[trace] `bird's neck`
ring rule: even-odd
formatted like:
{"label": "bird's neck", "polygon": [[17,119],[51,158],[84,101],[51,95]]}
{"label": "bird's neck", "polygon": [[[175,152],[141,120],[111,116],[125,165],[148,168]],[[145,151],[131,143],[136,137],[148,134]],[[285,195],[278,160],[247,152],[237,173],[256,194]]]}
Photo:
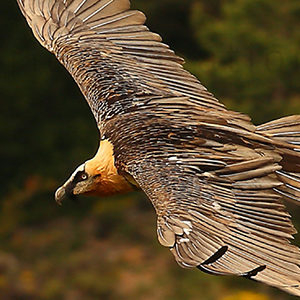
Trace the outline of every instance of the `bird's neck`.
{"label": "bird's neck", "polygon": [[94,158],[86,162],[85,167],[85,171],[90,175],[95,177],[95,186],[93,190],[92,194],[101,196],[126,193],[133,190],[132,186],[123,176],[119,174],[115,164],[114,151],[113,146],[111,142],[107,140],[101,140],[99,148]]}

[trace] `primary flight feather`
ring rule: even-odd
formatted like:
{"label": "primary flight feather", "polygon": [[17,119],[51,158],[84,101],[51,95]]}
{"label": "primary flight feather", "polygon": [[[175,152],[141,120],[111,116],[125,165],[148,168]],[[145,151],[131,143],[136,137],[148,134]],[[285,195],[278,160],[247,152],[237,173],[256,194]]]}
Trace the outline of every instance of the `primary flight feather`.
{"label": "primary flight feather", "polygon": [[56,201],[61,202],[64,197],[82,194],[106,195],[128,192],[135,188],[141,188],[151,200],[157,213],[157,232],[160,243],[169,248],[180,265],[187,268],[196,267],[208,273],[224,275],[235,274],[260,281],[300,296],[300,255],[299,248],[291,244],[292,235],[296,233],[283,203],[284,199],[300,204],[300,116],[291,116],[256,127],[247,116],[227,110],[195,77],[183,69],[183,60],[161,42],[160,36],[151,32],[145,25],[145,16],[139,11],[130,10],[130,2],[126,0],[18,0],[19,6],[35,36],[43,46],[53,53],[71,74],[83,93],[95,117],[101,136],[100,147],[95,157],[78,167],[67,182],[56,193]]}

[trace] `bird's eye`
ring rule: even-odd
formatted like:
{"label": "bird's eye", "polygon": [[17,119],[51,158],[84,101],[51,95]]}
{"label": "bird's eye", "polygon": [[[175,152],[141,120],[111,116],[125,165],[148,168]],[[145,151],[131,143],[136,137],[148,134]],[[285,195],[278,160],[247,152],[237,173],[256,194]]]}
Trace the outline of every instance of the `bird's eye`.
{"label": "bird's eye", "polygon": [[79,171],[79,173],[78,171],[74,178],[74,183],[76,183],[87,180],[88,179],[88,175],[87,173],[83,171]]}
{"label": "bird's eye", "polygon": [[85,173],[82,173],[81,176],[81,180],[86,180],[88,177],[89,176]]}

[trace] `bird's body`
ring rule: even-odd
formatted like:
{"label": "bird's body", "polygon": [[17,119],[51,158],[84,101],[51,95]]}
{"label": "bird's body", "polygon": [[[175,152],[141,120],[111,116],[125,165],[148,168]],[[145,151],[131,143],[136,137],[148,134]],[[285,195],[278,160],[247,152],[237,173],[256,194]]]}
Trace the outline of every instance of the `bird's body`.
{"label": "bird's body", "polygon": [[161,42],[160,36],[152,33],[144,26],[145,18],[142,13],[130,10],[129,0],[18,0],[20,7],[36,37],[44,47],[53,52],[74,78],[90,106],[99,127],[101,138],[99,150],[94,158],[81,165],[57,192],[56,197],[59,202],[66,195],[92,194],[103,195],[128,192],[136,188],[142,189],[152,201],[158,217],[157,231],[160,244],[170,248],[178,263],[184,267],[195,267],[213,274],[235,274],[264,282],[300,296],[300,251],[289,242],[295,231],[282,200],[286,199],[300,202],[300,116],[291,116],[256,127],[246,115],[230,111],[202,86],[200,82],[182,67],[183,61]]}

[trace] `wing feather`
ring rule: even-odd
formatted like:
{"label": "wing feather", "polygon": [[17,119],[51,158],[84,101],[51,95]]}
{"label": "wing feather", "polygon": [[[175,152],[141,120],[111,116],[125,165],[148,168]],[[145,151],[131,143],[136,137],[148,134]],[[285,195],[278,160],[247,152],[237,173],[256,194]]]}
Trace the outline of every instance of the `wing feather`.
{"label": "wing feather", "polygon": [[[157,226],[159,240],[164,246],[169,247],[177,262],[184,267],[196,267],[205,272],[218,275],[228,275],[233,274],[257,280],[272,285],[296,295],[300,295],[300,250],[289,242],[296,232],[279,194],[275,192],[272,188],[282,186],[275,173],[282,168],[277,164],[281,161],[279,156],[266,149],[260,148],[248,149],[249,156],[244,155],[245,149],[237,144],[229,152],[225,150],[222,161],[227,165],[219,165],[217,161],[211,165],[216,169],[207,171],[207,166],[203,159],[194,157],[195,153],[188,151],[181,154],[178,147],[173,144],[177,158],[165,160],[154,153],[137,166],[132,162],[127,164],[127,170],[134,178],[152,201],[158,215]],[[240,156],[244,160],[236,162],[234,156]],[[198,154],[202,152],[201,146],[197,146]],[[199,164],[200,168],[190,168]],[[222,156],[222,147],[218,155]]]}
{"label": "wing feather", "polygon": [[[165,96],[167,91],[168,96],[172,98],[186,96],[201,109],[207,108],[225,112],[224,106],[217,101],[196,78],[182,68],[183,60],[174,54],[167,45],[161,43],[161,37],[151,32],[144,24],[146,19],[143,13],[130,9],[130,2],[126,0],[30,0],[18,0],[19,5],[36,37],[44,47],[53,52],[69,71],[80,87],[91,107],[97,121],[105,119],[105,108],[110,108],[109,115],[121,113],[120,106],[125,107],[124,101],[118,102],[118,109],[109,102],[103,106],[103,102],[113,93],[114,89],[110,89],[111,85],[122,77],[124,84],[123,93],[127,93],[127,98],[137,98],[142,94],[148,94],[149,100],[155,95]],[[100,83],[99,72],[107,73],[111,80]],[[107,90],[106,97],[100,97],[98,93],[99,88]],[[86,75],[93,79],[89,81],[81,81]],[[128,90],[133,91],[132,97],[128,97]],[[153,84],[156,90],[153,94]],[[103,71],[103,65],[107,66]]]}

